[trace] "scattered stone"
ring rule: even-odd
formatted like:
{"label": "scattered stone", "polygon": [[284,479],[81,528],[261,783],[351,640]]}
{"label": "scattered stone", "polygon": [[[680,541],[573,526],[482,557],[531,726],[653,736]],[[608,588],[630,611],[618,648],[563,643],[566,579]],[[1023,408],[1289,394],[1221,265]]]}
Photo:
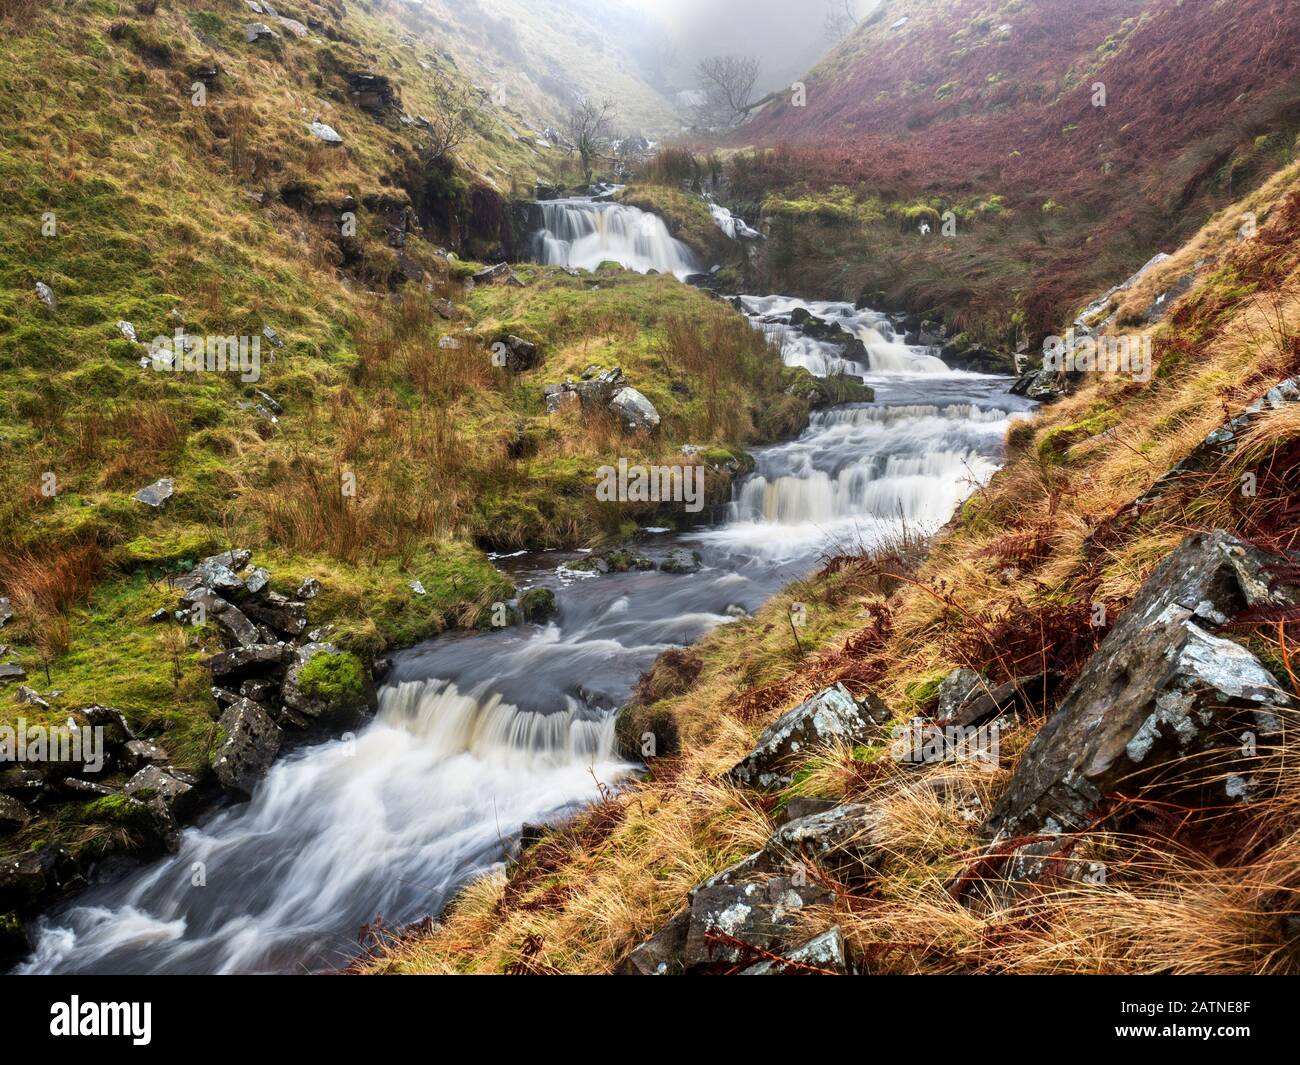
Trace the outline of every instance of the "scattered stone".
{"label": "scattered stone", "polygon": [[346,74],[351,98],[356,106],[373,114],[384,114],[391,111],[400,110],[400,101],[397,93],[388,77],[364,71],[358,71]]}
{"label": "scattered stone", "polygon": [[295,598],[299,600],[309,600],[314,598],[320,593],[321,587],[317,579],[313,577],[308,577],[304,579],[295,593]]}
{"label": "scattered stone", "polygon": [[655,407],[640,391],[630,386],[625,386],[614,394],[609,404],[610,411],[618,419],[623,430],[630,433],[652,433],[658,430],[660,423],[660,417]]}
{"label": "scattered stone", "polygon": [[849,969],[842,932],[837,925],[825,932],[781,953],[784,960],[764,960],[746,968],[738,975],[780,975],[787,974],[818,975],[848,975]]}
{"label": "scattered stone", "polygon": [[233,680],[241,680],[251,675],[262,673],[284,664],[288,653],[288,646],[283,643],[275,643],[236,648],[211,657],[205,663],[212,672],[214,677]]}
{"label": "scattered stone", "polygon": [[292,637],[300,636],[307,627],[307,613],[306,604],[300,601],[289,599],[278,593],[268,592],[259,599],[247,601],[244,605],[244,609],[250,617],[269,626],[277,632]]}
{"label": "scattered stone", "polygon": [[516,287],[523,287],[524,283],[507,262],[502,262],[473,275],[472,280],[475,284],[503,284]]}
{"label": "scattered stone", "polygon": [[262,706],[250,699],[244,698],[227,708],[218,722],[224,739],[212,758],[211,767],[223,789],[245,796],[251,796],[253,789],[270,767],[279,751],[281,740],[281,731]]}
{"label": "scattered stone", "polygon": [[121,789],[123,794],[164,810],[174,818],[179,819],[195,807],[197,800],[193,784],[179,776],[155,765],[149,765],[135,773]]}
{"label": "scattered stone", "polygon": [[936,716],[940,727],[968,727],[977,726],[1005,713],[1027,713],[1044,706],[1061,679],[1060,673],[1050,672],[1046,674],[1030,675],[990,688],[983,679],[955,706],[949,704],[945,712],[943,698]]}
{"label": "scattered stone", "polygon": [[764,882],[719,885],[698,890],[691,903],[689,925],[681,958],[682,967],[687,970],[712,964],[744,962],[753,956],[746,947],[777,952],[802,926],[802,912],[805,907],[830,904],[836,898],[830,889],[812,882],[795,883],[790,877],[774,877]]}
{"label": "scattered stone", "polygon": [[260,596],[269,586],[271,576],[268,570],[262,567],[257,567],[243,581],[245,592],[252,597]]}
{"label": "scattered stone", "polygon": [[21,704],[30,705],[34,706],[40,709],[49,710],[50,704],[40,694],[33,689],[25,685],[21,685],[16,692],[16,701]]}
{"label": "scattered stone", "polygon": [[148,741],[136,739],[127,742],[123,747],[118,757],[119,764],[128,772],[135,772],[151,765],[163,766],[170,760],[167,752],[162,748]]}
{"label": "scattered stone", "polygon": [[940,720],[950,717],[970,696],[984,687],[986,683],[985,678],[975,671],[964,668],[953,669],[939,685],[937,694],[938,702],[935,717]]}
{"label": "scattered stone", "polygon": [[14,616],[10,599],[6,597],[0,599],[0,629],[10,622]]}
{"label": "scattered stone", "polygon": [[43,282],[38,281],[35,285],[35,290],[38,297],[51,314],[57,311],[58,302],[51,288]]}
{"label": "scattered stone", "polygon": [[701,555],[696,551],[689,551],[683,548],[674,548],[660,565],[660,570],[667,573],[684,574],[698,573],[702,565]]}
{"label": "scattered stone", "polygon": [[0,834],[13,832],[23,827],[32,817],[31,811],[20,801],[4,793],[0,793]]}
{"label": "scattered stone", "polygon": [[170,478],[163,478],[139,490],[133,495],[136,500],[156,511],[163,509],[169,500],[173,497],[175,490],[174,481]]}
{"label": "scattered stone", "polygon": [[885,852],[882,814],[874,807],[862,804],[849,804],[810,814],[782,825],[773,834],[766,848],[774,862],[788,869],[792,861],[802,860],[826,869],[843,882],[861,883],[872,877]]}
{"label": "scattered stone", "polygon": [[19,681],[24,681],[28,678],[25,670],[19,663],[12,661],[0,664],[0,682]]}
{"label": "scattered stone", "polygon": [[795,764],[812,748],[823,747],[835,741],[860,744],[871,735],[873,721],[842,684],[835,684],[787,711],[761,734],[753,751],[730,771],[728,776],[736,784],[767,789],[785,787],[792,783]]}
{"label": "scattered stone", "polygon": [[192,611],[199,610],[199,617],[216,624],[227,646],[250,647],[257,645],[260,641],[257,628],[244,612],[206,587],[200,586],[185,593],[183,601]]}
{"label": "scattered stone", "polygon": [[278,22],[298,39],[306,39],[309,35],[309,31],[307,26],[297,20],[283,16],[278,16]]}
{"label": "scattered stone", "polygon": [[525,621],[535,623],[543,623],[557,612],[556,598],[553,590],[545,587],[537,587],[524,592],[519,598],[519,607]]}
{"label": "scattered stone", "polygon": [[329,145],[342,145],[343,139],[340,134],[329,125],[318,120],[314,120],[308,127],[310,133],[317,139]]}
{"label": "scattered stone", "polygon": [[123,320],[119,320],[116,324],[117,329],[122,338],[132,343],[138,343],[138,338],[134,326],[130,322]]}
{"label": "scattered stone", "polygon": [[279,36],[267,24],[260,22],[255,22],[244,25],[245,42],[250,44],[274,39]]}
{"label": "scattered stone", "polygon": [[504,367],[515,373],[527,371],[538,365],[540,359],[537,346],[531,342],[512,334],[506,334],[493,341],[492,347],[494,356],[499,356],[499,360]]}
{"label": "scattered stone", "polygon": [[427,594],[425,588],[419,580],[412,580],[409,585],[411,589],[415,594],[423,596],[423,595]]}
{"label": "scattered stone", "polygon": [[152,613],[149,618],[150,623],[157,624],[173,619],[173,613],[165,608],[160,608]]}

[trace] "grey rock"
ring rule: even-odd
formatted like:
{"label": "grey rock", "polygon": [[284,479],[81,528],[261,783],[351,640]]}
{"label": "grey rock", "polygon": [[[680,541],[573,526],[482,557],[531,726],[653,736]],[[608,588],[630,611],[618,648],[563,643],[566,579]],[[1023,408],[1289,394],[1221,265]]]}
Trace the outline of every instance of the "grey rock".
{"label": "grey rock", "polygon": [[310,719],[318,720],[325,719],[341,723],[358,720],[368,708],[368,693],[364,693],[355,703],[347,705],[331,705],[324,700],[307,692],[301,687],[300,678],[303,670],[319,655],[336,655],[342,653],[334,645],[326,643],[310,643],[295,649],[292,661],[285,675],[281,691],[281,700],[286,707]]}
{"label": "grey rock", "polygon": [[873,876],[885,854],[883,816],[877,808],[862,804],[848,804],[808,815],[780,826],[773,834],[766,848],[785,866],[800,861],[819,866],[845,882],[862,882]]}
{"label": "grey rock", "polygon": [[248,615],[255,620],[269,626],[277,632],[296,637],[302,634],[307,626],[307,609],[305,603],[295,600],[291,600],[279,593],[269,592],[260,599],[247,601],[243,606]]}
{"label": "grey rock", "polygon": [[652,433],[658,430],[660,423],[660,417],[655,407],[641,392],[630,386],[625,386],[615,393],[609,402],[609,410],[618,420],[624,431],[631,433]]}
{"label": "grey rock", "polygon": [[22,802],[4,793],[0,793],[0,834],[17,831],[31,819],[32,813]]}
{"label": "grey rock", "polygon": [[537,345],[513,334],[506,334],[497,338],[493,343],[493,353],[498,356],[499,363],[512,372],[519,373],[532,369],[540,363],[540,357]]}
{"label": "grey rock", "polygon": [[314,598],[320,593],[321,587],[318,581],[313,577],[308,577],[304,579],[295,593],[295,597],[299,600],[309,600]]}
{"label": "grey rock", "polygon": [[15,698],[19,704],[31,705],[41,709],[49,710],[50,706],[49,702],[41,697],[40,693],[25,685],[21,685],[17,690]]}
{"label": "grey rock", "polygon": [[[1296,704],[1250,651],[1212,633],[1249,606],[1294,606],[1300,591],[1276,581],[1288,564],[1221,532],[1193,534],[1156,569],[1087,664],[1052,718],[1044,725],[1021,758],[1010,785],[983,827],[986,835],[1005,839],[1034,832],[1067,830],[1086,826],[1117,789],[1131,795],[1150,787],[1167,796],[1202,786],[1217,793],[1217,801],[1240,799],[1282,730],[1282,720]],[[1255,754],[1244,746],[1241,735],[1254,736]]]}
{"label": "grey rock", "polygon": [[38,281],[35,285],[35,290],[39,298],[49,312],[53,313],[57,310],[58,302],[56,297],[51,288],[43,282]]}
{"label": "grey rock", "polygon": [[976,671],[964,668],[958,668],[949,673],[940,684],[937,693],[938,703],[934,716],[940,721],[953,715],[967,699],[971,695],[982,688],[986,683],[985,679]]}
{"label": "grey rock", "polygon": [[280,749],[281,731],[261,705],[249,699],[242,699],[224,710],[219,722],[224,739],[212,758],[211,767],[222,787],[228,791],[248,797],[272,764]]}
{"label": "grey rock", "polygon": [[307,26],[297,20],[283,16],[278,16],[278,22],[298,39],[306,39],[309,35],[309,31]]}
{"label": "grey rock", "polygon": [[745,968],[739,975],[773,975],[796,974],[819,975],[846,975],[850,972],[842,933],[838,925],[782,953],[783,961],[765,960]]}
{"label": "grey rock", "polygon": [[134,326],[130,322],[123,320],[119,320],[116,324],[117,331],[122,338],[132,343],[138,343],[138,338]]}
{"label": "grey rock", "polygon": [[473,275],[472,280],[475,284],[503,284],[516,287],[523,287],[524,283],[507,262],[501,262]]}
{"label": "grey rock", "polygon": [[2,627],[10,622],[14,616],[10,599],[6,597],[0,598],[0,627]]}
{"label": "grey rock", "polygon": [[309,132],[318,140],[329,145],[342,145],[343,139],[339,133],[329,125],[318,120],[314,120],[308,127]]}
{"label": "grey rock", "polygon": [[163,766],[169,761],[169,756],[164,749],[148,741],[135,739],[125,744],[118,756],[118,760],[122,767],[129,772],[136,772],[151,765]]}
{"label": "grey rock", "polygon": [[198,615],[217,625],[224,641],[228,647],[252,647],[260,642],[258,629],[244,612],[207,588],[200,586],[185,593],[183,601],[190,609],[202,612]]}
{"label": "grey rock", "polygon": [[779,818],[778,822],[779,826],[805,817],[833,809],[839,804],[835,799],[811,796],[796,795],[789,800]]}
{"label": "grey rock", "polygon": [[615,969],[617,975],[676,975],[682,972],[682,959],[690,926],[690,910],[683,910],[667,922],[649,939],[634,949]]}
{"label": "grey rock", "polygon": [[668,573],[689,574],[698,572],[702,564],[702,559],[699,553],[682,548],[674,548],[660,565],[661,571]]}
{"label": "grey rock", "polygon": [[755,749],[729,772],[730,779],[740,785],[770,789],[790,785],[798,762],[812,749],[823,747],[833,742],[860,743],[869,738],[873,726],[871,720],[844,686],[837,683],[784,713],[759,736]]}
{"label": "grey rock", "polygon": [[163,478],[137,491],[133,496],[137,501],[156,511],[164,508],[167,503],[174,495],[175,487],[173,479],[169,478]]}
{"label": "grey rock", "polygon": [[689,926],[682,955],[682,965],[686,969],[721,963],[733,963],[750,960],[750,948],[777,952],[796,935],[801,927],[805,908],[818,905],[829,905],[835,898],[832,890],[811,882],[797,883],[786,877],[774,877],[762,882],[723,884],[699,890],[691,902]]}
{"label": "grey rock", "polygon": [[0,682],[16,681],[25,681],[27,677],[25,670],[19,663],[12,661],[4,663],[0,663]]}
{"label": "grey rock", "polygon": [[258,596],[269,587],[271,576],[268,570],[262,567],[257,567],[243,580],[245,592],[251,596]]}
{"label": "grey rock", "polygon": [[285,643],[275,643],[236,648],[211,657],[205,663],[212,672],[214,677],[231,680],[242,679],[252,675],[264,675],[285,664],[289,649]]}
{"label": "grey rock", "polygon": [[155,765],[149,765],[135,773],[125,784],[122,790],[123,794],[165,811],[178,820],[196,806],[197,797],[192,783]]}
{"label": "grey rock", "polygon": [[279,36],[267,24],[260,22],[255,22],[244,25],[244,32],[246,43],[254,43],[274,39]]}

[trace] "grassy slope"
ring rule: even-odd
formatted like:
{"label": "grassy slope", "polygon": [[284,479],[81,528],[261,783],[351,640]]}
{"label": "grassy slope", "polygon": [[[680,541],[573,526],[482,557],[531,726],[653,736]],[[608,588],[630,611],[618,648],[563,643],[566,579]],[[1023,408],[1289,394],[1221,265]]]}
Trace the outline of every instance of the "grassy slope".
{"label": "grassy slope", "polygon": [[[163,5],[151,17],[109,0],[95,0],[5,23],[0,85],[6,98],[25,102],[0,114],[0,169],[13,221],[0,234],[0,584],[18,616],[0,635],[40,691],[59,690],[50,718],[96,701],[115,706],[188,769],[205,763],[216,712],[199,659],[218,647],[214,632],[147,625],[149,613],[176,600],[161,578],[227,545],[250,545],[285,593],[313,574],[325,588],[311,606],[312,625],[333,621],[344,644],[370,653],[477,620],[483,606],[512,592],[481,551],[484,544],[572,544],[627,530],[637,512],[593,505],[594,467],[619,455],[672,455],[686,441],[732,448],[798,426],[807,413],[775,357],[729,309],[667,279],[610,273],[595,280],[524,267],[527,289],[461,286],[473,266],[437,253],[450,230],[408,235],[404,253],[426,271],[423,283],[401,283],[385,232],[421,135],[410,127],[357,110],[336,73],[340,57],[391,74],[409,112],[430,114],[435,105],[420,55],[385,15],[296,3],[281,14],[318,21],[343,44],[282,34],[273,46],[244,44],[245,7],[234,0]],[[189,334],[256,335],[269,324],[285,339],[279,351],[264,341],[260,381],[285,410],[275,424],[248,408],[255,387],[228,375],[165,374],[137,365],[144,349],[119,337],[117,320],[131,321],[143,341],[183,325]],[[619,365],[659,406],[666,424],[658,441],[624,440],[613,426],[543,417],[542,384],[596,360]],[[444,185],[448,215],[475,211],[479,193],[515,174],[526,185],[557,162],[516,141],[485,106]],[[518,377],[492,365],[488,345],[505,327],[539,341],[545,365]],[[176,496],[162,515],[148,512],[131,493],[163,475],[176,479]],[[223,71],[204,108],[191,105],[192,70],[216,60]],[[722,354],[706,361],[679,321],[714,330]],[[344,195],[356,199],[357,237],[345,247],[335,228]],[[343,148],[320,147],[304,125],[319,116],[345,136]],[[41,719],[6,687],[0,721]],[[50,825],[40,817],[5,849],[49,839]],[[445,322],[432,308],[438,296],[457,301],[459,319]],[[35,282],[49,283],[59,301],[53,314],[36,298]],[[356,476],[356,498],[340,494],[344,473]],[[57,233],[41,235],[44,213],[53,211]]]}
{"label": "grassy slope", "polygon": [[[1255,194],[1219,215],[1121,307],[1121,315],[1142,307],[1199,262],[1198,283],[1155,332],[1156,375],[1150,383],[1094,377],[1075,396],[1012,429],[1010,464],[966,505],[923,562],[909,544],[871,556],[841,558],[805,585],[789,589],[753,618],[723,627],[683,654],[662,661],[644,686],[638,713],[671,713],[681,728],[683,756],[654,762],[650,778],[547,837],[514,871],[474,883],[434,931],[389,942],[370,965],[375,972],[603,971],[683,906],[688,888],[762,844],[773,816],[792,792],[882,803],[887,812],[892,854],[869,897],[844,892],[831,912],[809,913],[810,932],[839,922],[853,951],[869,972],[1271,972],[1294,968],[1276,908],[1294,891],[1297,860],[1294,788],[1213,823],[1207,840],[1194,818],[1141,817],[1131,836],[1097,831],[1083,837],[1074,856],[1107,862],[1107,883],[1081,886],[1066,899],[1047,894],[1022,909],[974,913],[953,902],[946,885],[979,853],[979,808],[972,818],[924,786],[929,777],[958,775],[989,810],[1040,721],[1028,721],[1003,735],[1003,765],[992,774],[950,765],[908,770],[877,747],[828,751],[808,761],[789,792],[767,799],[717,783],[778,713],[836,680],[882,695],[900,722],[910,718],[954,666],[984,669],[998,680],[1043,668],[1074,674],[1102,636],[1089,624],[1094,602],[1116,614],[1159,560],[1194,527],[1222,527],[1294,550],[1300,420],[1294,408],[1263,419],[1225,468],[1194,479],[1136,520],[1118,518],[1122,508],[1242,405],[1300,366],[1300,166],[1291,166]],[[1274,627],[1241,633],[1279,677],[1296,677]],[[807,605],[806,658],[793,645],[785,614],[795,600]],[[1238,241],[1239,215],[1248,210],[1264,219],[1258,240]],[[1239,477],[1258,473],[1258,496],[1242,496]]]}
{"label": "grassy slope", "polygon": [[[1069,6],[1038,0],[889,0],[807,76],[807,107],[779,100],[736,137],[777,151],[733,170],[733,195],[752,211],[762,206],[774,228],[768,276],[778,285],[791,274],[805,285],[847,298],[878,292],[915,311],[944,311],[958,327],[1004,343],[1026,330],[1034,340],[1051,330],[1068,308],[1126,276],[1158,250],[1171,251],[1198,230],[1213,210],[1235,199],[1294,156],[1300,93],[1300,17],[1281,0],[1109,0]],[[958,238],[937,239],[937,216],[951,208],[958,216]],[[824,249],[820,273],[809,275],[801,262],[810,248]],[[785,220],[819,214],[825,224],[795,232]],[[1092,106],[1097,82],[1106,85],[1106,107]],[[921,237],[916,228],[928,216],[936,235]],[[1222,40],[1243,42],[1224,56]],[[996,193],[1000,209],[980,209]]]}

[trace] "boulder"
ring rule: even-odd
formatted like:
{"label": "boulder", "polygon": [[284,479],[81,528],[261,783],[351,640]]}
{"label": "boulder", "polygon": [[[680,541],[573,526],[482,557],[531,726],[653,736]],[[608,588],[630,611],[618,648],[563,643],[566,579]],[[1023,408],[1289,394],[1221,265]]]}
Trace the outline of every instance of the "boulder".
{"label": "boulder", "polygon": [[722,884],[700,889],[691,901],[687,933],[680,964],[687,970],[712,964],[752,961],[751,948],[777,952],[798,935],[803,923],[803,911],[806,907],[831,904],[835,897],[830,889],[812,882],[797,882],[788,877],[780,876],[757,882]]}
{"label": "boulder", "polygon": [[308,27],[302,23],[294,19],[283,16],[278,16],[278,22],[298,39],[304,39],[308,37],[309,33]]}
{"label": "boulder", "polygon": [[122,793],[128,797],[136,799],[164,812],[176,820],[180,820],[195,808],[198,796],[191,781],[157,765],[149,765],[136,772],[122,788]]}
{"label": "boulder", "polygon": [[702,565],[702,559],[699,553],[682,548],[674,548],[660,565],[661,572],[669,573],[686,574],[698,572]]}
{"label": "boulder", "polygon": [[537,345],[513,334],[504,334],[493,341],[491,346],[498,363],[514,373],[524,372],[537,366],[540,361],[540,357]]}
{"label": "boulder", "polygon": [[295,592],[295,598],[299,600],[308,600],[314,598],[320,593],[321,587],[319,581],[313,577],[307,577],[302,582],[299,587]]}
{"label": "boulder", "polygon": [[18,830],[29,821],[32,815],[30,810],[19,800],[0,791],[0,834],[10,833]]}
{"label": "boulder", "polygon": [[251,647],[261,642],[257,628],[244,612],[207,588],[201,586],[184,593],[183,602],[193,611],[198,611],[201,617],[216,624],[227,647]]}
{"label": "boulder", "polygon": [[610,411],[619,422],[624,431],[630,433],[652,433],[658,430],[660,423],[660,417],[655,407],[641,392],[630,386],[625,386],[617,391],[610,400],[608,406]]}
{"label": "boulder", "polygon": [[[312,642],[295,649],[281,688],[281,701],[290,712],[289,719],[328,721],[334,724],[345,724],[357,721],[368,711],[373,692],[369,680],[355,656],[340,650],[332,644]],[[305,682],[306,670],[322,656],[334,659],[337,672],[325,685],[310,686]],[[313,672],[321,670],[319,664]]]}
{"label": "boulder", "polygon": [[764,960],[746,968],[738,975],[780,975],[791,974],[814,975],[848,975],[850,971],[842,932],[838,926],[834,926],[825,932],[782,952],[782,960]]}
{"label": "boulder", "polygon": [[385,76],[366,71],[357,71],[346,74],[350,97],[355,105],[364,110],[373,114],[382,114],[400,110],[400,101],[390,79]]}
{"label": "boulder", "polygon": [[475,284],[501,284],[519,287],[523,287],[523,282],[507,262],[501,262],[473,275],[472,279]]}
{"label": "boulder", "polygon": [[223,739],[211,761],[211,767],[218,781],[225,790],[244,796],[250,796],[254,788],[270,767],[279,751],[281,740],[281,730],[260,704],[245,698],[233,704],[224,711],[219,721]]}
{"label": "boulder", "polygon": [[792,782],[794,770],[810,748],[823,747],[833,742],[860,743],[869,739],[874,726],[871,718],[842,684],[835,684],[784,713],[760,735],[753,751],[730,771],[728,776],[736,784],[767,789],[787,786]]}
{"label": "boulder", "polygon": [[984,825],[984,835],[999,839],[1081,828],[1090,823],[1117,791],[1130,795],[1149,789],[1166,797],[1192,792],[1213,791],[1205,800],[1223,804],[1251,794],[1254,774],[1264,767],[1268,747],[1280,737],[1283,717],[1297,704],[1247,649],[1212,633],[1248,607],[1288,607],[1300,602],[1300,590],[1278,582],[1290,564],[1222,532],[1193,534],[1149,577],[1083,670],[1058,709],[1029,745],[1007,790]]}
{"label": "boulder", "polygon": [[684,910],[672,918],[649,939],[631,951],[615,970],[616,975],[676,975],[682,972],[682,959],[690,926],[690,910]]}
{"label": "boulder", "polygon": [[36,294],[48,311],[52,314],[56,311],[58,306],[57,299],[51,288],[43,282],[38,281],[35,285]]}
{"label": "boulder", "polygon": [[519,607],[525,621],[536,623],[541,623],[547,620],[557,612],[556,598],[553,589],[542,587],[526,590],[519,598]]}
{"label": "boulder", "polygon": [[250,676],[263,675],[274,672],[284,665],[289,652],[288,645],[278,642],[273,644],[259,644],[248,647],[240,647],[213,656],[205,662],[215,677],[227,681],[241,680]]}
{"label": "boulder", "polygon": [[1011,394],[1024,397],[1044,403],[1049,403],[1070,394],[1081,375],[1061,372],[1048,366],[1035,369],[1030,369],[1020,376],[1010,390]]}
{"label": "boulder", "polygon": [[24,681],[28,678],[24,668],[17,662],[12,661],[4,663],[0,663],[0,682]]}
{"label": "boulder", "polygon": [[156,511],[162,510],[168,502],[174,496],[175,486],[172,478],[163,478],[137,491],[134,495],[135,500]]}
{"label": "boulder", "polygon": [[150,742],[136,739],[128,741],[123,747],[118,759],[119,765],[128,772],[136,772],[151,765],[164,765],[170,760],[167,752],[162,748]]}
{"label": "boulder", "polygon": [[175,579],[174,583],[185,591],[204,586],[222,596],[235,597],[245,592],[245,584],[237,574],[246,567],[253,554],[247,549],[233,549],[201,560],[189,572]]}
{"label": "boulder", "polygon": [[988,685],[986,679],[978,672],[965,668],[958,668],[949,673],[940,684],[937,691],[937,706],[933,717],[941,721],[953,715],[968,698]]}
{"label": "boulder", "polygon": [[262,22],[253,22],[244,25],[244,34],[246,42],[250,44],[274,39],[279,36],[266,24]]}
{"label": "boulder", "polygon": [[293,637],[301,635],[307,626],[307,605],[301,601],[293,600],[274,592],[270,592],[260,599],[244,603],[243,608],[250,617],[269,626],[278,632]]}
{"label": "boulder", "polygon": [[318,119],[310,123],[307,128],[313,137],[326,144],[333,146],[343,145],[343,138],[334,128]]}

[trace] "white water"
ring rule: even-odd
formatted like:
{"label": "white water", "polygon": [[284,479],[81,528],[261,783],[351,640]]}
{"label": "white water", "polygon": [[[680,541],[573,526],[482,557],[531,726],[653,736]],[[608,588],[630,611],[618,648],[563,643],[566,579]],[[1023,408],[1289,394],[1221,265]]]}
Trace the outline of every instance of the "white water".
{"label": "white water", "polygon": [[540,202],[545,227],[533,236],[533,257],[542,264],[594,270],[603,262],[613,261],[642,274],[651,270],[673,274],[681,279],[702,269],[689,247],[672,237],[662,219],[655,215],[627,205],[583,199],[563,199]]}
{"label": "white water", "polygon": [[[92,889],[40,921],[38,948],[20,972],[230,972],[316,970],[345,964],[356,952],[356,930],[379,915],[393,927],[436,914],[468,879],[500,866],[516,843],[522,823],[561,820],[633,771],[615,755],[612,709],[626,702],[638,677],[664,649],[693,641],[739,609],[749,611],[812,568],[829,542],[870,542],[905,524],[914,531],[936,527],[997,467],[1005,427],[1029,404],[1005,393],[1010,380],[950,371],[923,352],[897,343],[886,317],[845,304],[811,303],[776,296],[742,298],[752,322],[779,341],[785,361],[821,373],[837,363],[837,343],[812,339],[787,323],[796,306],[841,322],[867,346],[868,365],[852,365],[877,391],[877,403],[819,411],[799,439],[756,451],[757,472],[735,488],[729,521],[717,528],[647,540],[645,551],[661,556],[677,545],[700,551],[705,567],[696,575],[638,572],[570,581],[557,571],[557,555],[502,559],[522,589],[540,583],[557,589],[561,615],[552,623],[480,635],[445,636],[397,655],[376,719],[355,737],[296,751],[276,763],[249,803],[224,809],[185,831],[179,853]],[[574,247],[575,214],[557,204],[549,248]]]}

